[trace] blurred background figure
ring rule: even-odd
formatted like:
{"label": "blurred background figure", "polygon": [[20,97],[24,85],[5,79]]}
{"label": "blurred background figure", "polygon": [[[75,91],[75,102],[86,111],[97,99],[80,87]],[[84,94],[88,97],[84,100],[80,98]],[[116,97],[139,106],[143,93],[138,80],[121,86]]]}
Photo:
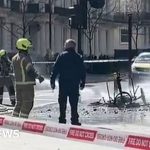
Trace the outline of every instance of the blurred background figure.
{"label": "blurred background figure", "polygon": [[12,78],[13,69],[12,68],[12,64],[7,55],[7,54],[6,50],[2,49],[1,51],[0,49],[0,104],[4,103],[3,102],[3,97],[4,87],[6,87],[9,93],[10,101],[11,101],[11,105],[14,106],[16,101],[15,98],[15,92],[13,83]]}

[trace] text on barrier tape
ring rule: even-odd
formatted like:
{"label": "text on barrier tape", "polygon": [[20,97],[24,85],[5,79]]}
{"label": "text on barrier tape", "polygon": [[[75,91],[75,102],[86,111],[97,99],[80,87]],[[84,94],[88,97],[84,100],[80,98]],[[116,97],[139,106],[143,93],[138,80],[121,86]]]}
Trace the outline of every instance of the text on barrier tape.
{"label": "text on barrier tape", "polygon": [[105,141],[117,143],[124,144],[125,140],[126,140],[126,136],[124,135],[115,135],[115,133],[113,134],[99,133],[97,135],[97,139],[101,141]]}
{"label": "text on barrier tape", "polygon": [[46,126],[44,130],[45,132],[50,133],[56,133],[66,135],[67,133],[67,129],[61,127],[53,126]]}
{"label": "text on barrier tape", "polygon": [[150,138],[146,137],[138,136],[129,135],[126,143],[125,146],[126,147],[134,148],[146,150],[150,150]]}
{"label": "text on barrier tape", "polygon": [[22,122],[17,122],[19,121],[6,119],[3,121],[3,124],[6,126],[12,127],[15,128],[13,127],[17,128],[21,128],[22,124]]}
{"label": "text on barrier tape", "polygon": [[70,138],[78,139],[81,140],[90,141],[94,141],[97,133],[97,131],[93,130],[84,129],[76,128],[72,128],[72,126],[69,130],[67,137]]}
{"label": "text on barrier tape", "polygon": [[41,123],[26,121],[24,121],[22,126],[22,130],[34,132],[43,133],[45,125],[47,125],[45,123]]}

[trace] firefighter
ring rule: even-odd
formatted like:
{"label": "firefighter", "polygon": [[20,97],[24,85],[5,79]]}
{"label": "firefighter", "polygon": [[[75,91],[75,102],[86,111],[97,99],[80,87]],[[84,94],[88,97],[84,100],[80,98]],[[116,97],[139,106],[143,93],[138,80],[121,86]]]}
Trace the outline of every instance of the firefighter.
{"label": "firefighter", "polygon": [[30,112],[33,107],[34,99],[34,91],[35,79],[39,79],[39,81],[40,83],[44,81],[44,80],[43,76],[39,75],[33,66],[31,58],[28,52],[30,51],[28,50],[32,47],[32,43],[27,39],[25,38],[21,38],[17,40],[16,45],[18,52],[12,59],[14,70],[15,76],[16,94],[17,102],[13,112],[13,116],[25,118],[28,118]]}
{"label": "firefighter", "polygon": [[16,105],[15,104],[15,92],[13,83],[12,78],[12,64],[9,58],[8,58],[6,50],[2,49],[1,51],[0,49],[0,104],[2,104],[3,100],[3,94],[4,86],[6,86],[7,90],[8,90],[11,103],[12,106]]}
{"label": "firefighter", "polygon": [[53,70],[51,74],[51,88],[54,89],[55,89],[55,80],[58,74],[59,76],[59,94],[58,99],[60,115],[59,118],[59,123],[66,123],[66,111],[67,101],[67,97],[69,97],[69,101],[71,108],[71,124],[76,125],[81,125],[78,118],[79,118],[78,111],[77,112],[78,107],[79,95],[79,86],[82,90],[83,89],[85,85],[85,81],[86,75],[85,68],[84,66],[82,57],[75,51],[76,43],[73,39],[67,39],[65,43],[65,50],[58,56],[53,68]]}

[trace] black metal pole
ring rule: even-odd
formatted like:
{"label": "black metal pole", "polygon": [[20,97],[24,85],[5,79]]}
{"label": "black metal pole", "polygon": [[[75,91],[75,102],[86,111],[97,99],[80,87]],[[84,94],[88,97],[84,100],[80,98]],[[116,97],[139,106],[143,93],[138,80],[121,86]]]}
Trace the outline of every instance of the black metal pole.
{"label": "black metal pole", "polygon": [[82,35],[81,31],[81,27],[79,27],[78,30],[78,53],[81,54],[82,54],[81,43],[81,39]]}
{"label": "black metal pole", "polygon": [[128,14],[128,54],[129,52],[128,57],[129,71],[129,76],[131,79],[131,70],[132,56],[132,14]]}
{"label": "black metal pole", "polygon": [[49,50],[51,51],[52,44],[51,41],[51,25],[52,21],[51,23],[52,10],[52,5],[51,0],[49,0]]}
{"label": "black metal pole", "polygon": [[82,44],[82,29],[87,29],[87,0],[77,0],[77,4],[79,7],[79,12],[78,16],[79,15],[78,20],[79,24],[78,22],[78,52],[82,55],[83,55]]}
{"label": "black metal pole", "polygon": [[[81,54],[81,35],[82,37],[81,32],[81,27],[79,22],[78,26],[78,30],[77,28],[78,32],[78,53]],[[80,0],[77,0],[77,5],[81,6],[80,5]]]}

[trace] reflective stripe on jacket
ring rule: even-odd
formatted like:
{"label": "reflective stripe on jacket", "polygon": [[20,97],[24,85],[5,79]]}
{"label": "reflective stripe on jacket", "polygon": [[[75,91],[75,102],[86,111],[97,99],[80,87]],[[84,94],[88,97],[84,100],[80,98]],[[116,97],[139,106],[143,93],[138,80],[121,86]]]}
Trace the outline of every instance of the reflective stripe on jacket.
{"label": "reflective stripe on jacket", "polygon": [[34,78],[30,76],[29,77],[28,70],[32,68],[33,68],[33,66],[31,58],[29,54],[27,53],[17,53],[12,59],[14,69],[15,77],[16,85],[28,85],[30,84],[35,85],[35,78]]}

